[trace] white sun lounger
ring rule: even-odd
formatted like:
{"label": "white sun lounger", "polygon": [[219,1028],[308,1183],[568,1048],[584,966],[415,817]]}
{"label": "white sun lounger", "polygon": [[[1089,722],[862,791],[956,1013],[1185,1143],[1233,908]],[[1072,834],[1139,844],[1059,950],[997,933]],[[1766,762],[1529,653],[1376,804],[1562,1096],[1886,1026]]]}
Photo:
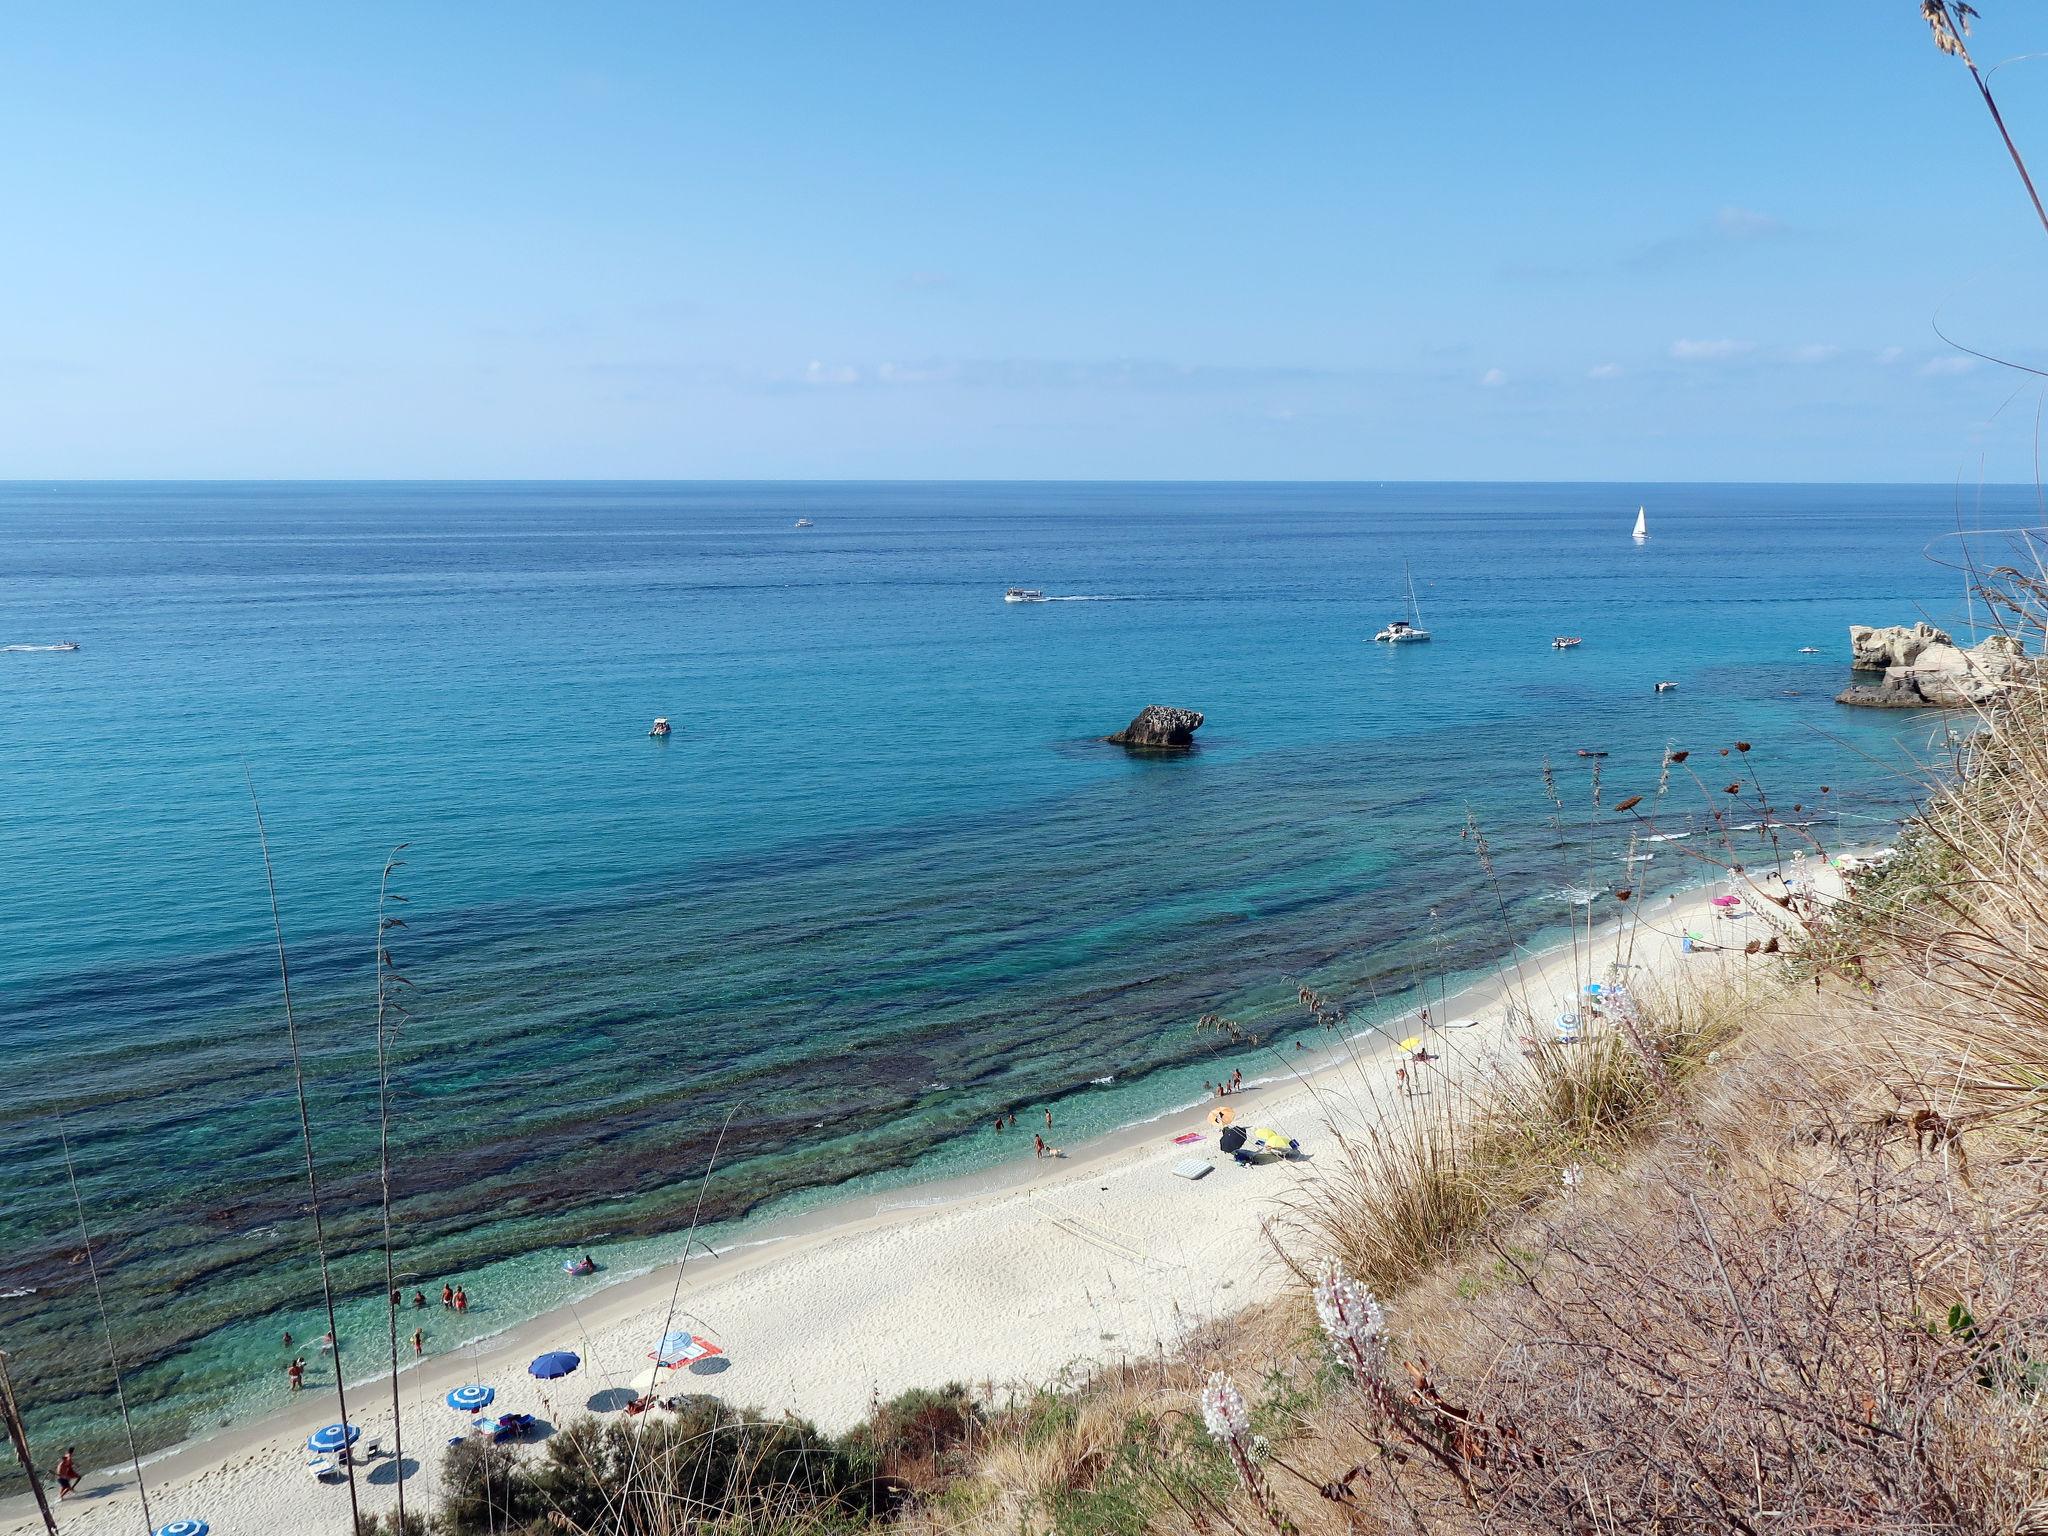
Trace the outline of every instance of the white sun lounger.
{"label": "white sun lounger", "polygon": [[1178,1161],[1171,1170],[1176,1176],[1193,1181],[1201,1179],[1211,1171],[1213,1166],[1209,1161],[1199,1158],[1189,1158]]}

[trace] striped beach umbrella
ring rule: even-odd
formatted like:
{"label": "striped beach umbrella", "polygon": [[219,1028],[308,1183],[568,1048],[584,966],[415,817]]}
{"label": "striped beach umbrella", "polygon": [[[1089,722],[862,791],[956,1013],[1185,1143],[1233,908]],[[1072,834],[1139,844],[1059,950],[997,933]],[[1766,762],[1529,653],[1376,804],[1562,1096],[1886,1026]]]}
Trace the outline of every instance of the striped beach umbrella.
{"label": "striped beach umbrella", "polygon": [[448,1406],[459,1411],[476,1412],[491,1404],[495,1396],[495,1389],[486,1385],[464,1385],[447,1392],[445,1400]]}
{"label": "striped beach umbrella", "polygon": [[360,1431],[356,1426],[340,1423],[335,1423],[320,1428],[309,1437],[307,1443],[309,1449],[322,1454],[332,1454],[351,1446],[360,1438]]}
{"label": "striped beach umbrella", "polygon": [[564,1377],[575,1371],[581,1363],[578,1355],[567,1351],[557,1351],[543,1354],[531,1362],[529,1368],[531,1374],[539,1379],[548,1380]]}
{"label": "striped beach umbrella", "polygon": [[156,1531],[155,1536],[209,1536],[210,1526],[204,1520],[180,1519],[165,1524]]}

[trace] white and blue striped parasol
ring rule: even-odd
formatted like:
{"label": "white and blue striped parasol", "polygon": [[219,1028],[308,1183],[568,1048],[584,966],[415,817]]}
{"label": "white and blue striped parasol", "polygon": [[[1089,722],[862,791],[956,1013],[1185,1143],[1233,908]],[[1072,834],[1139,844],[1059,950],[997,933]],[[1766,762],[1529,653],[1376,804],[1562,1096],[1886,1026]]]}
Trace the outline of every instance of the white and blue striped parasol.
{"label": "white and blue striped parasol", "polygon": [[209,1524],[202,1520],[188,1519],[178,1519],[165,1524],[155,1532],[155,1536],[209,1536],[210,1528]]}
{"label": "white and blue striped parasol", "polygon": [[450,1407],[459,1411],[476,1412],[491,1404],[495,1396],[494,1388],[484,1385],[464,1385],[447,1392],[445,1400]]}
{"label": "white and blue striped parasol", "polygon": [[352,1425],[337,1423],[320,1428],[309,1437],[307,1443],[309,1449],[322,1454],[332,1454],[354,1444],[360,1437],[360,1430]]}

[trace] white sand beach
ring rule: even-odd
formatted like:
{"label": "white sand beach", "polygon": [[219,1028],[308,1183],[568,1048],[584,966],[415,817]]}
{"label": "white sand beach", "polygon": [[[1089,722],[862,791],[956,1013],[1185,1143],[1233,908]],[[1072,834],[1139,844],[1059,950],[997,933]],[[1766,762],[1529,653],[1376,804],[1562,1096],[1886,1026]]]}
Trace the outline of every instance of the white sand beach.
{"label": "white sand beach", "polygon": [[[498,1390],[491,1412],[523,1410],[555,1423],[588,1409],[622,1407],[665,1331],[687,1327],[717,1341],[726,1355],[664,1379],[660,1392],[714,1392],[735,1405],[801,1414],[836,1432],[859,1422],[874,1397],[952,1381],[1023,1391],[1116,1358],[1144,1356],[1283,1288],[1289,1280],[1261,1225],[1293,1190],[1320,1177],[1314,1153],[1334,1129],[1399,1111],[1398,1047],[1366,1036],[1310,1079],[1272,1052],[1254,1053],[1277,1076],[1228,1100],[1244,1125],[1272,1125],[1301,1140],[1309,1158],[1240,1168],[1219,1150],[1204,1107],[1164,1118],[1063,1158],[1033,1159],[1030,1123],[1014,1129],[1023,1182],[947,1198],[938,1204],[849,1209],[829,1228],[687,1265],[663,1267],[402,1375],[407,1505],[433,1505],[444,1445],[467,1421],[442,1401],[452,1387],[477,1381]],[[341,1484],[317,1484],[307,1470],[306,1435],[338,1417],[332,1393],[307,1391],[302,1409],[177,1448],[144,1465],[153,1522],[202,1517],[221,1536],[333,1531],[349,1497]],[[1717,980],[1761,922],[1716,922],[1705,891],[1655,898],[1624,933],[1609,919],[1598,938],[1525,959],[1503,975],[1543,1030],[1620,956],[1640,983],[1693,970]],[[1455,1075],[1516,1048],[1499,980],[1446,1000],[1427,1039],[1442,1059],[1417,1073]],[[141,1524],[132,1470],[96,1470],[60,1509],[64,1530],[132,1532]],[[389,1452],[395,1429],[388,1379],[351,1390],[352,1418]],[[358,1469],[357,1493],[366,1514],[394,1509],[400,1463],[388,1454]],[[560,1382],[535,1382],[526,1362],[551,1348],[577,1352],[582,1367]],[[1729,949],[1681,958],[1679,935],[1687,927],[1723,938]],[[40,1529],[31,1503],[10,1498],[0,1530]],[[1193,1155],[1215,1166],[1197,1182],[1174,1175],[1174,1165]],[[1176,1146],[1174,1136],[1200,1130],[1200,1142]]]}

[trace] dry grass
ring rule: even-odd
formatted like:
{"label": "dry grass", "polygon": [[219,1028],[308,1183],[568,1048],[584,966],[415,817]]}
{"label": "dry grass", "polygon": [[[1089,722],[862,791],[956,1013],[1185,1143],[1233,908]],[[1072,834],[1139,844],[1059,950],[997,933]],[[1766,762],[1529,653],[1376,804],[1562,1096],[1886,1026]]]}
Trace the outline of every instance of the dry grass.
{"label": "dry grass", "polygon": [[1743,999],[1733,992],[1689,988],[1643,1001],[1634,1029],[1598,1024],[1575,1046],[1539,1040],[1516,1065],[1448,1079],[1441,1090],[1423,1098],[1370,1105],[1366,1113],[1338,1117],[1365,1127],[1334,1136],[1338,1178],[1318,1185],[1294,1208],[1286,1235],[1292,1247],[1332,1261],[1383,1294],[1405,1284],[1562,1189],[1566,1172],[1606,1164],[1664,1125],[1677,1093],[1717,1049],[1735,1038]]}

